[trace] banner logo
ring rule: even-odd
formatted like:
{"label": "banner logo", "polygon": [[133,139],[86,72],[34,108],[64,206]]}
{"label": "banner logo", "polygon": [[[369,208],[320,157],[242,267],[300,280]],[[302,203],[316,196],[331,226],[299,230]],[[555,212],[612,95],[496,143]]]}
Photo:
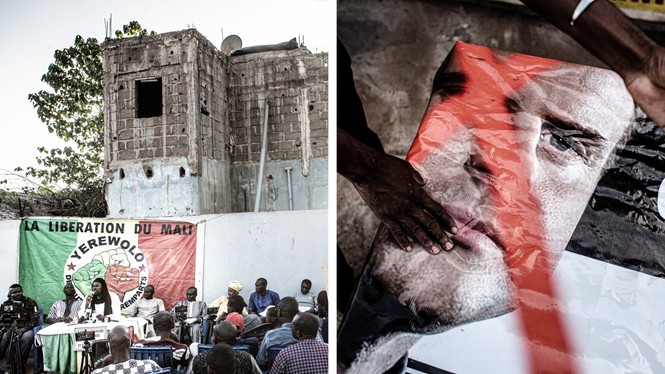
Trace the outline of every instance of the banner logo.
{"label": "banner logo", "polygon": [[105,280],[109,291],[116,294],[121,301],[121,310],[129,307],[142,296],[144,288],[148,283],[148,265],[145,257],[136,244],[124,237],[109,235],[80,241],[70,255],[64,268],[64,282],[72,281],[80,298],[84,298],[91,293],[91,287],[94,279],[101,278]]}

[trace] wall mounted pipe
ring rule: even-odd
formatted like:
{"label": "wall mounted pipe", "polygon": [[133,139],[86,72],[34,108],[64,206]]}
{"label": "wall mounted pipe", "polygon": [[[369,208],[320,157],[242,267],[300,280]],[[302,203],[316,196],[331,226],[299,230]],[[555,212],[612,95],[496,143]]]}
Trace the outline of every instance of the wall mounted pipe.
{"label": "wall mounted pipe", "polygon": [[269,104],[268,100],[266,100],[264,109],[265,113],[263,130],[262,139],[262,143],[259,166],[258,179],[256,194],[255,204],[254,208],[254,212],[259,212],[259,208],[261,199],[262,184],[267,146],[268,117],[269,111]]}
{"label": "wall mounted pipe", "polygon": [[289,210],[293,211],[293,200],[292,185],[291,172],[292,168],[288,166],[285,170],[287,174],[288,193],[289,205]]}

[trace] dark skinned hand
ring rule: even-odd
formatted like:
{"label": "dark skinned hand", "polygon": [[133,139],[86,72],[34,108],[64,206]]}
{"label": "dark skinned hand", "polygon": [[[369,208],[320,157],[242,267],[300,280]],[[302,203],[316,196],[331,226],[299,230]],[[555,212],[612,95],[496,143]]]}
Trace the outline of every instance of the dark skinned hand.
{"label": "dark skinned hand", "polygon": [[426,183],[419,173],[406,161],[387,154],[382,154],[375,159],[376,165],[366,178],[354,183],[360,195],[379,220],[388,228],[399,245],[409,253],[412,249],[411,244],[408,237],[412,237],[434,255],[438,253],[443,249],[449,250],[453,249],[453,244],[449,238],[446,229],[454,235],[457,231],[453,220],[440,205],[431,198],[422,188]]}
{"label": "dark skinned hand", "polygon": [[412,249],[409,236],[425,247],[430,252],[437,255],[442,249],[451,250],[454,246],[445,230],[453,234],[458,233],[454,221],[439,204],[432,199],[422,187],[427,183],[408,162],[368,146],[338,127],[337,135],[338,155],[338,172],[353,183],[363,199],[376,216],[389,230],[399,245],[409,253]]}

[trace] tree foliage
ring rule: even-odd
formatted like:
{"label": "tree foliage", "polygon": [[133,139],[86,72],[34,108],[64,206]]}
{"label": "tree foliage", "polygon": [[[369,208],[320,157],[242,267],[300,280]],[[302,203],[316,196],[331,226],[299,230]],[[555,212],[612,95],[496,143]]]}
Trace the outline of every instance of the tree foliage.
{"label": "tree foliage", "polygon": [[[55,51],[53,63],[49,65],[48,70],[42,77],[42,81],[49,86],[51,90],[42,90],[28,96],[42,122],[47,126],[48,130],[66,142],[64,146],[52,148],[38,147],[37,167],[28,167],[25,171],[26,176],[36,178],[42,182],[41,191],[48,190],[56,197],[58,214],[104,217],[107,210],[104,194],[105,181],[103,166],[104,142],[103,119],[103,77],[101,45],[96,38],[87,38],[77,35],[71,47]],[[138,22],[133,21],[115,33],[117,38],[136,36],[155,35],[154,31],[149,32],[141,27]],[[16,171],[23,171],[19,166]]]}

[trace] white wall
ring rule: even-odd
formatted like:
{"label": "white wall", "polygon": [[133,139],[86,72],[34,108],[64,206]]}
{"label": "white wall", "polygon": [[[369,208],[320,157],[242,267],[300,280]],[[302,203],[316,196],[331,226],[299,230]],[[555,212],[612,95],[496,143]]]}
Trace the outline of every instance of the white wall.
{"label": "white wall", "polygon": [[327,210],[303,210],[299,211],[288,211],[230,214],[207,220],[205,226],[205,249],[203,267],[203,286],[199,293],[208,303],[221,295],[226,295],[229,281],[238,280],[245,286],[240,293],[247,302],[254,289],[255,280],[260,277],[266,278],[268,282],[268,289],[278,292],[281,297],[288,296],[299,290],[302,279],[307,278],[313,282],[312,292],[317,292],[325,288],[322,267],[328,264],[327,237]]}
{"label": "white wall", "polygon": [[9,286],[17,281],[18,276],[17,272],[18,266],[19,231],[20,227],[20,221],[16,220],[11,220],[9,221],[0,221],[0,252],[0,283],[0,300],[4,301],[6,299],[6,295],[3,290],[8,290]]}
{"label": "white wall", "polygon": [[[202,285],[199,289],[199,299],[209,302],[222,295],[226,295],[229,281],[238,280],[242,282],[244,287],[240,294],[247,302],[253,289],[256,278],[263,277],[268,280],[268,289],[278,292],[282,296],[289,296],[299,290],[302,279],[307,278],[313,282],[312,291],[317,293],[324,288],[324,283],[322,267],[328,264],[327,237],[327,210],[302,210],[300,211],[287,211],[179,217],[169,217],[168,220],[178,220],[196,223],[204,222],[203,243],[197,244],[197,250],[204,253],[197,253],[197,259],[203,259],[198,268],[203,270]],[[18,248],[20,221],[0,221],[0,284],[0,301],[5,299],[1,291],[17,281]]]}

